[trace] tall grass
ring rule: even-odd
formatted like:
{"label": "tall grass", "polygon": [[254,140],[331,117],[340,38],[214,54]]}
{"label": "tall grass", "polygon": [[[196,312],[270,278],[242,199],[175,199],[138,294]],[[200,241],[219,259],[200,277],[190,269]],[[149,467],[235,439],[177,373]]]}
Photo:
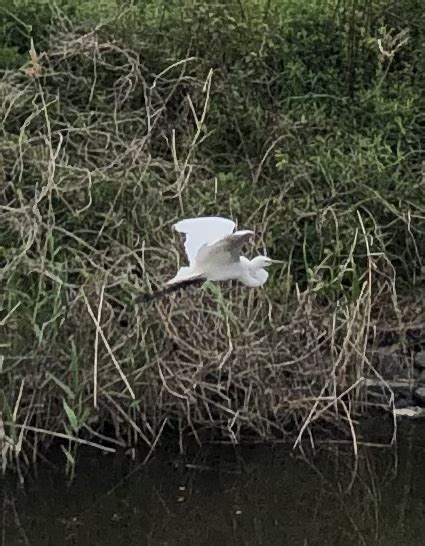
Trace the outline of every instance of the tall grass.
{"label": "tall grass", "polygon": [[[1,81],[0,274],[2,406],[0,420],[3,466],[33,460],[59,436],[68,463],[73,465],[78,445],[87,441],[105,449],[143,443],[153,450],[166,430],[174,431],[182,447],[188,434],[201,442],[212,434],[233,442],[286,439],[314,441],[315,423],[334,425],[357,441],[356,417],[369,408],[394,403],[388,376],[412,376],[409,333],[423,331],[424,300],[419,295],[424,252],[423,97],[420,82],[419,4],[410,2],[389,6],[379,2],[305,2],[301,10],[291,1],[234,3],[201,2],[111,4],[83,21],[84,3],[52,9],[33,2],[32,48],[21,2],[15,2],[3,40],[7,60]],[[262,290],[211,285],[146,306],[134,305],[136,294],[160,286],[183,258],[170,227],[180,217],[203,214],[229,215],[256,232],[257,249],[287,262]],[[377,353],[395,339],[402,349],[394,370]],[[383,391],[372,396],[363,387],[368,376],[380,379]]]}

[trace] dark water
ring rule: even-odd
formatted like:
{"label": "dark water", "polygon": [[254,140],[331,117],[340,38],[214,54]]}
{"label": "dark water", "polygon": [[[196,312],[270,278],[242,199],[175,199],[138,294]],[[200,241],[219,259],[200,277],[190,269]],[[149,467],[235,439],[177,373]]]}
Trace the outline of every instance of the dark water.
{"label": "dark water", "polygon": [[340,545],[425,546],[425,423],[399,429],[397,449],[360,447],[357,465],[348,446],[338,445],[323,447],[305,460],[296,452],[280,447],[274,448],[260,447],[235,449],[223,446],[204,448],[181,460],[169,454],[159,453],[144,467],[121,457],[104,457],[90,452],[82,458],[72,483],[68,486],[62,468],[41,466],[35,475],[27,478],[23,487],[8,482],[3,490],[1,545],[77,545],[81,546],[144,545],[172,546],[225,545],[239,546],[270,545],[307,546]]}

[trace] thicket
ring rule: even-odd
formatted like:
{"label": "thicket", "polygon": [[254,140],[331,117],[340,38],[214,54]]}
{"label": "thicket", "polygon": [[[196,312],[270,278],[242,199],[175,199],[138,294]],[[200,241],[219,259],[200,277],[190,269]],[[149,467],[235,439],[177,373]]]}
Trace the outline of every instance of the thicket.
{"label": "thicket", "polygon": [[[410,339],[423,335],[423,260],[425,253],[424,104],[424,14],[421,0],[264,1],[60,2],[54,5],[40,0],[0,0],[1,133],[0,198],[0,358],[2,379],[0,433],[4,469],[12,461],[29,461],[59,435],[68,461],[73,463],[78,442],[92,441],[105,446],[146,444],[153,449],[166,431],[177,431],[181,446],[189,434],[202,441],[208,433],[234,442],[314,437],[316,423],[336,425],[356,438],[356,417],[366,409],[394,402],[387,375],[412,375]],[[256,232],[257,249],[287,262],[261,290],[248,290],[237,285],[209,286],[146,306],[134,305],[136,294],[162,285],[183,257],[170,226],[179,218],[206,214],[229,216]],[[391,371],[387,360],[376,358],[381,346],[397,340],[405,356]],[[382,381],[382,393],[372,400],[363,387],[368,376]]]}

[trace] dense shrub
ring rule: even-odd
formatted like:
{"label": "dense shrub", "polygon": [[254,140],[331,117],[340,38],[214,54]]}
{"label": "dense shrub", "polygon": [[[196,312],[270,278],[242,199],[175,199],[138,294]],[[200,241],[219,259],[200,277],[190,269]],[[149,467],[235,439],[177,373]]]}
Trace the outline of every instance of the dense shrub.
{"label": "dense shrub", "polygon": [[[235,441],[253,436],[268,439],[287,436],[306,422],[327,419],[345,426],[350,417],[347,402],[364,402],[361,377],[389,372],[373,360],[377,347],[393,335],[405,345],[408,333],[419,329],[423,304],[419,296],[425,240],[425,199],[423,169],[423,16],[420,2],[365,2],[361,9],[354,1],[147,2],[117,3],[61,2],[53,9],[48,1],[0,0],[4,22],[0,36],[1,95],[0,250],[2,374],[7,388],[2,395],[2,414],[10,444],[22,448],[19,426],[26,426],[25,443],[39,430],[83,437],[104,431],[112,424],[115,438],[152,444],[165,425],[198,434],[200,428],[219,431]],[[205,287],[195,294],[178,296],[146,308],[134,305],[134,293],[160,285],[176,266],[176,241],[171,240],[171,226],[178,217],[203,214],[229,215],[256,231],[258,248],[288,262],[261,291],[250,292],[237,286]],[[397,374],[411,374],[406,344],[406,360],[398,365]],[[353,413],[367,406],[356,403],[349,407]],[[11,459],[12,450],[5,450],[4,461]]]}

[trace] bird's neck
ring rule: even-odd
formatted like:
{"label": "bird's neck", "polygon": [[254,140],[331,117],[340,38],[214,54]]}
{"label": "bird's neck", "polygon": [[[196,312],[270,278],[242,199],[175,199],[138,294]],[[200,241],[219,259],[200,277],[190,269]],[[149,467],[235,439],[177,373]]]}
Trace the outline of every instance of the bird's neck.
{"label": "bird's neck", "polygon": [[250,287],[258,287],[263,285],[266,281],[268,277],[268,274],[265,269],[261,268],[256,262],[255,258],[250,261],[246,257],[241,257],[241,261],[243,261],[245,268],[245,274],[243,279],[241,279],[244,284]]}

